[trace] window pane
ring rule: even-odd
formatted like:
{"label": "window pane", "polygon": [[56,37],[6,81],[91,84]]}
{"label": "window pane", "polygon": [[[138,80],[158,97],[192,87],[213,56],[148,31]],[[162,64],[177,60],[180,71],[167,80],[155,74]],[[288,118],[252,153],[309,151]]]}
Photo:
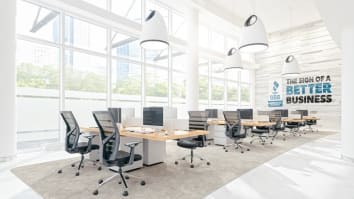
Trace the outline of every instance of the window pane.
{"label": "window pane", "polygon": [[208,83],[209,85],[208,78],[207,76],[199,76],[199,99],[200,103],[208,103],[209,88]]}
{"label": "window pane", "polygon": [[172,101],[177,102],[185,102],[186,94],[186,74],[183,73],[173,72],[173,76],[172,93],[172,97],[175,99]]}
{"label": "window pane", "polygon": [[101,52],[105,52],[106,50],[106,31],[104,28],[82,21],[74,18],[70,16],[66,16],[65,19],[65,44],[85,49]]}
{"label": "window pane", "polygon": [[207,47],[209,46],[208,43],[209,43],[208,28],[204,26],[201,26],[200,24],[199,29],[199,45],[203,47]]}
{"label": "window pane", "polygon": [[[107,5],[107,1],[105,0],[82,0],[84,1],[91,4],[101,8],[104,9],[106,9],[107,8],[106,3]],[[117,0],[113,0],[115,1]]]}
{"label": "window pane", "polygon": [[212,70],[212,77],[224,78],[225,74],[224,69],[223,71],[224,65],[222,63],[216,62],[212,62],[212,66],[211,64]]}
{"label": "window pane", "polygon": [[169,100],[167,99],[168,93],[168,71],[166,70],[153,67],[146,67],[145,86],[146,92],[145,90],[147,101],[154,102],[166,102]]}
{"label": "window pane", "polygon": [[219,52],[223,52],[225,51],[224,40],[224,36],[221,34],[215,32],[211,32],[211,46],[212,50],[219,51]]}
{"label": "window pane", "polygon": [[165,67],[167,68],[168,66],[168,49],[163,49],[165,50],[145,50],[145,61],[148,63]]}
{"label": "window pane", "polygon": [[241,85],[241,105],[250,105],[251,102],[250,97],[250,91],[251,89],[249,85]]}
{"label": "window pane", "polygon": [[17,1],[16,29],[17,33],[41,39],[55,42],[59,42],[60,35],[59,28],[59,13],[33,4],[22,1]]}
{"label": "window pane", "polygon": [[141,56],[141,49],[139,44],[139,40],[136,38],[121,34],[116,32],[112,32],[112,55],[115,56],[123,57],[138,60],[140,60]]}
{"label": "window pane", "polygon": [[229,70],[225,71],[226,75],[226,78],[229,80],[234,81],[238,81],[238,78],[239,70],[235,69],[227,69]]}
{"label": "window pane", "polygon": [[199,65],[198,63],[199,67],[199,75],[208,75],[208,71],[209,65],[208,60],[204,58],[199,58]]}
{"label": "window pane", "polygon": [[186,39],[186,34],[187,36],[186,29],[186,25],[185,18],[178,14],[173,12],[172,15],[172,35],[176,36],[177,37],[182,39]]}
{"label": "window pane", "polygon": [[241,81],[246,83],[250,83],[250,71],[248,70],[242,70],[241,73]]}
{"label": "window pane", "polygon": [[141,23],[141,0],[112,0],[112,12],[121,16],[125,18],[129,19],[138,23]]}
{"label": "window pane", "polygon": [[64,86],[66,90],[66,97],[85,98],[101,98],[105,99],[106,85],[106,65],[105,58],[86,54],[68,50],[65,53],[65,79]]}
{"label": "window pane", "polygon": [[228,82],[227,93],[227,103],[234,104],[238,103],[238,84],[233,82]]}
{"label": "window pane", "polygon": [[212,104],[224,104],[224,81],[219,79],[212,79]]}
{"label": "window pane", "polygon": [[141,101],[141,65],[118,60],[113,60],[112,63],[112,93],[113,91],[112,99],[118,99],[122,101]]}
{"label": "window pane", "polygon": [[16,110],[17,115],[18,149],[33,147],[34,142],[38,144],[41,142],[58,141],[59,137],[58,115],[59,111],[59,50],[58,48],[46,46],[24,41],[17,40],[16,65],[16,78],[17,84],[16,93],[17,95]]}

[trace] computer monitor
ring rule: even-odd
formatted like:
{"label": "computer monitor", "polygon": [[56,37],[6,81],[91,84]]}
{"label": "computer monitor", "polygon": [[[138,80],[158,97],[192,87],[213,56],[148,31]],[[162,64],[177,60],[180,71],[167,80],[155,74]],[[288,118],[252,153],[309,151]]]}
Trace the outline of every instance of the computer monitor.
{"label": "computer monitor", "polygon": [[300,113],[302,119],[303,116],[308,116],[308,110],[295,110]]}
{"label": "computer monitor", "polygon": [[281,113],[281,117],[288,117],[289,113],[288,114],[288,109],[276,109],[273,111],[280,111]]}
{"label": "computer monitor", "polygon": [[253,109],[237,109],[238,112],[239,110],[240,118],[241,119],[252,120],[253,118]]}
{"label": "computer monitor", "polygon": [[208,114],[208,118],[218,118],[218,110],[216,109],[205,109],[205,110]]}
{"label": "computer monitor", "polygon": [[122,117],[121,112],[121,108],[119,108],[109,107],[108,109],[109,113],[110,111],[113,117],[113,121],[116,123],[121,123],[121,115]]}
{"label": "computer monitor", "polygon": [[143,110],[143,125],[154,126],[163,126],[163,107],[144,107]]}

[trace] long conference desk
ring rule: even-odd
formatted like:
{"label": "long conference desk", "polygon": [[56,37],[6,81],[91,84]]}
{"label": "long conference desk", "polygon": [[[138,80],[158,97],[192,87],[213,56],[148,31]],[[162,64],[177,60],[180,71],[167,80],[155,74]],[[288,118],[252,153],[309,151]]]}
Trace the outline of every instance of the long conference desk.
{"label": "long conference desk", "polygon": [[[127,128],[121,128],[120,131],[121,141],[120,146],[120,150],[124,150],[129,151],[129,148],[123,144],[130,142],[142,142],[135,148],[135,153],[139,154],[143,156],[143,160],[134,162],[134,164],[130,166],[125,168],[125,170],[130,170],[140,168],[144,165],[152,165],[160,163],[164,161],[166,154],[166,141],[186,138],[193,137],[201,135],[207,135],[209,131],[197,130],[186,131],[184,130],[175,130],[171,131],[161,130],[145,131],[145,128],[141,127],[131,127]],[[89,128],[85,127],[80,127],[82,132],[87,132],[93,134],[99,134],[99,129],[92,127]],[[90,155],[90,159],[99,159],[99,152],[91,152]],[[93,142],[96,144],[100,144],[99,135]],[[125,130],[129,128],[130,130]],[[135,129],[133,131],[130,129]]]}

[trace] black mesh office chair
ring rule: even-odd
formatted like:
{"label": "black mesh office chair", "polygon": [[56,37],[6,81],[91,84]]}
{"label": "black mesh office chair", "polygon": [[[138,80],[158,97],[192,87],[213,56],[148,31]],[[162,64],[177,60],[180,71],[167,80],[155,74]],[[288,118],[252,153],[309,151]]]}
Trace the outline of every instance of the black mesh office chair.
{"label": "black mesh office chair", "polygon": [[[126,181],[129,177],[136,178],[140,179],[141,178],[128,174],[124,173],[123,175],[122,167],[132,165],[134,161],[138,161],[142,159],[142,156],[138,154],[135,154],[135,148],[140,142],[133,142],[124,144],[130,148],[130,152],[119,150],[120,140],[120,135],[119,130],[116,124],[114,123],[112,115],[109,111],[96,111],[92,113],[98,126],[100,133],[101,145],[100,156],[104,165],[107,167],[117,166],[119,171],[110,170],[117,173],[109,178],[105,180],[99,180],[99,184],[97,189],[92,193],[97,196],[99,192],[98,189],[105,184],[117,177],[120,176],[125,188],[123,192],[123,196],[128,196],[128,187]],[[145,181],[141,180],[140,184],[145,186]]]}
{"label": "black mesh office chair", "polygon": [[235,150],[240,149],[240,153],[244,153],[243,147],[244,149],[245,147],[247,151],[250,151],[250,149],[243,146],[241,140],[247,137],[247,133],[245,129],[242,133],[241,124],[241,122],[239,114],[240,114],[239,111],[224,111],[223,113],[225,121],[225,134],[226,136],[234,141],[234,143],[229,145],[225,145],[224,148],[225,152],[229,151],[228,147],[233,147]]}
{"label": "black mesh office chair", "polygon": [[298,133],[300,125],[301,122],[285,122],[285,128],[287,128],[291,130],[288,132],[294,136],[298,135],[300,136],[302,135]]}
{"label": "black mesh office chair", "polygon": [[[182,139],[177,142],[177,145],[180,147],[185,148],[190,150],[190,155],[185,156],[179,159],[180,160],[186,160],[187,157],[190,157],[190,167],[194,169],[194,163],[193,165],[194,158],[195,156],[199,158],[202,161],[206,161],[207,166],[211,163],[204,158],[198,155],[194,154],[194,150],[198,147],[206,147],[206,136],[204,135],[200,135],[195,138],[189,139]],[[189,129],[192,130],[207,130],[207,124],[208,112],[204,111],[189,111]],[[178,160],[176,160],[175,162],[176,166],[178,164]]]}
{"label": "black mesh office chair", "polygon": [[270,127],[264,126],[258,126],[254,128],[252,128],[251,132],[252,134],[258,136],[249,142],[251,143],[249,144],[254,144],[252,143],[256,140],[260,140],[260,142],[263,146],[266,142],[266,140],[269,136],[270,131]]}
{"label": "black mesh office chair", "polygon": [[[97,150],[99,149],[99,145],[92,144],[92,139],[97,135],[84,134],[81,132],[78,124],[72,112],[70,111],[61,111],[60,114],[66,126],[65,146],[65,150],[70,154],[79,153],[81,154],[81,159],[77,168],[76,176],[80,176],[80,169],[84,167],[84,161],[92,161],[95,166],[98,160],[93,160],[85,159],[84,155],[89,153],[93,150]],[[80,135],[88,139],[88,142],[79,142]],[[58,172],[59,174],[63,172],[61,168]],[[76,162],[70,166],[75,167]],[[98,170],[101,170],[101,167],[99,165]]]}
{"label": "black mesh office chair", "polygon": [[[269,119],[270,122],[274,122],[276,124],[272,126],[272,128],[273,134],[269,136],[273,138],[272,139],[271,144],[278,135],[279,131],[284,131],[285,129],[283,125],[281,114],[281,111],[277,110],[274,110],[270,112]],[[284,141],[286,140],[285,136],[286,136],[283,132],[283,139]]]}

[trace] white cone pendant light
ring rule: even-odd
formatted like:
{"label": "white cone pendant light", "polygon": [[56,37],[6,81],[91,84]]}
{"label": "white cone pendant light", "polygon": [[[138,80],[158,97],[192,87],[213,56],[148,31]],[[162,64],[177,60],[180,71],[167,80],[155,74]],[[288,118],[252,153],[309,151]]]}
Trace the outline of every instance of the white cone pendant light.
{"label": "white cone pendant light", "polygon": [[167,27],[161,14],[157,11],[153,10],[148,16],[143,23],[142,30],[141,40],[140,44],[142,48],[147,49],[155,50],[159,50],[167,48],[169,44],[168,39]]}
{"label": "white cone pendant light", "polygon": [[261,20],[255,15],[251,15],[245,22],[243,27],[242,29],[239,48],[241,52],[245,52],[252,53],[260,52],[266,50],[268,47],[268,41],[266,32],[263,24]]}
{"label": "white cone pendant light", "polygon": [[228,52],[226,57],[225,62],[224,70],[232,69],[236,69],[240,70],[243,69],[242,64],[241,57],[237,49],[235,48],[231,48]]}
{"label": "white cone pendant light", "polygon": [[283,63],[283,68],[282,75],[288,77],[292,76],[296,76],[300,74],[300,70],[299,65],[296,59],[293,55],[289,55],[285,60],[284,65]]}

